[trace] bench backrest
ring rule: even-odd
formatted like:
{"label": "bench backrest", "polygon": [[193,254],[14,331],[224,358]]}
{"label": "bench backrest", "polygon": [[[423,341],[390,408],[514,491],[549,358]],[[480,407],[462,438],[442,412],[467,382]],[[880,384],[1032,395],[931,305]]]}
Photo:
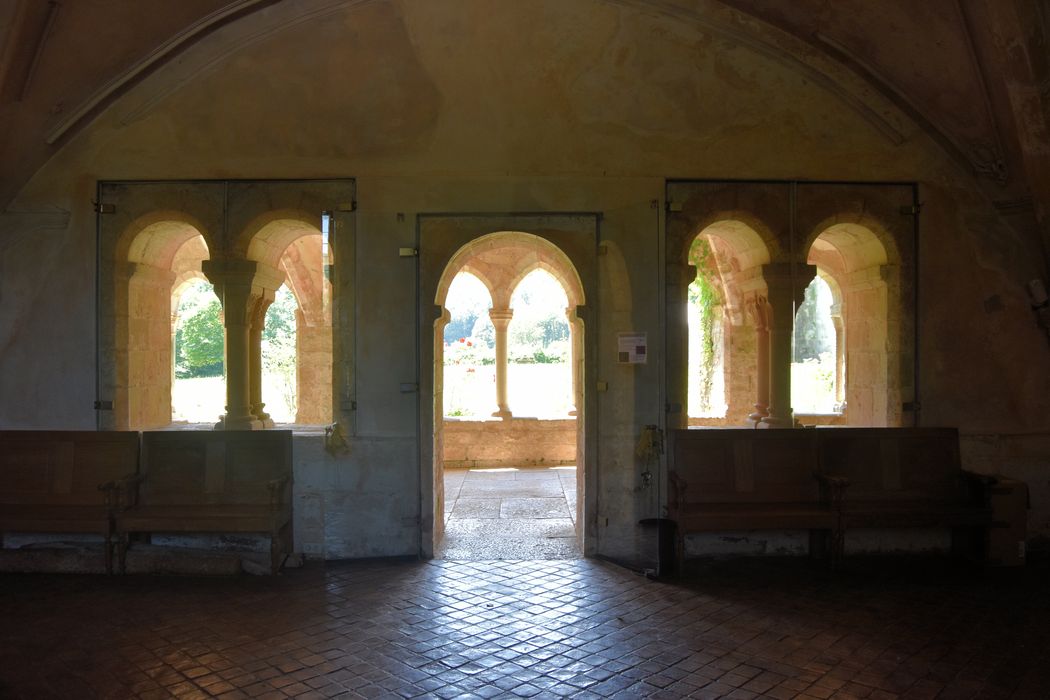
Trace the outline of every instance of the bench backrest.
{"label": "bench backrest", "polygon": [[105,494],[98,490],[99,484],[136,473],[139,454],[139,436],[137,432],[51,431],[0,431],[0,504],[98,505],[105,503]]}
{"label": "bench backrest", "polygon": [[852,501],[877,500],[899,500],[958,501],[968,499],[967,483],[961,469],[958,431],[953,428],[818,428],[821,471],[845,477],[850,481],[846,497]]}
{"label": "bench backrest", "polygon": [[671,431],[671,469],[680,480],[685,482],[684,503],[805,502],[819,500],[819,485],[814,476],[817,466],[816,437],[814,430],[683,429]]}
{"label": "bench backrest", "polygon": [[285,430],[260,431],[145,431],[142,436],[142,471],[144,479],[139,488],[139,503],[154,505],[202,505],[209,504],[264,505],[270,503],[269,481],[292,475],[292,432]]}

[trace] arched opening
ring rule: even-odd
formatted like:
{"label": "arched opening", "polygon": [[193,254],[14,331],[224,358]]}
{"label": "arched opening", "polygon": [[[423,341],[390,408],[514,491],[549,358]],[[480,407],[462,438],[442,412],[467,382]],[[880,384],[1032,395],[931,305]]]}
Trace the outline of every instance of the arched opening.
{"label": "arched opening", "polygon": [[829,333],[825,346],[831,355],[821,368],[823,382],[830,386],[834,399],[830,419],[795,408],[804,424],[836,422],[857,426],[893,426],[901,423],[900,387],[898,378],[900,357],[900,336],[895,319],[899,317],[899,284],[895,250],[887,237],[878,235],[872,228],[857,223],[839,223],[824,229],[813,239],[807,262],[817,267],[818,279],[827,282],[825,331]]}
{"label": "arched opening", "polygon": [[701,235],[695,238],[689,252],[689,264],[697,268],[695,279],[688,285],[688,352],[689,372],[688,415],[690,419],[724,419],[728,405],[726,401],[725,362],[722,295],[724,291],[714,258],[714,247],[716,243],[708,236]]}
{"label": "arched opening", "polygon": [[743,425],[757,404],[756,368],[760,360],[757,335],[762,330],[754,314],[746,312],[763,293],[762,268],[771,259],[765,242],[752,226],[738,219],[722,219],[709,224],[690,241],[686,257],[689,283],[686,291],[688,387],[687,396],[688,424],[695,426]]}
{"label": "arched opening", "polygon": [[843,408],[840,394],[844,378],[838,370],[840,362],[845,360],[840,354],[841,347],[837,340],[841,330],[836,327],[835,317],[841,308],[827,280],[819,273],[805,289],[803,300],[795,314],[794,323],[791,378],[792,407],[795,414],[831,416],[842,413]]}
{"label": "arched opening", "polygon": [[262,399],[273,421],[278,424],[297,422],[298,396],[298,340],[299,313],[297,300],[285,283],[275,292],[274,300],[266,311],[261,343],[262,373]]}
{"label": "arched opening", "polygon": [[[583,450],[583,434],[574,412],[581,402],[580,369],[583,359],[583,325],[575,310],[583,301],[583,288],[576,270],[562,251],[543,238],[526,233],[506,232],[486,235],[464,246],[452,257],[441,278],[435,300],[442,312],[434,325],[434,399],[435,511],[444,515],[435,552],[447,558],[562,558],[579,556],[582,526],[578,527],[583,483],[575,477]],[[471,415],[450,415],[472,367],[475,375],[491,357],[492,369],[476,387],[487,388],[488,400],[475,400]],[[463,291],[473,288],[474,298],[469,304],[462,301]]]}
{"label": "arched opening", "polygon": [[[328,274],[329,264],[328,235],[329,217],[323,213],[313,217],[297,212],[270,213],[251,238],[247,251],[248,259],[255,262],[250,336],[251,411],[265,425],[276,423],[326,424],[331,422],[333,413],[332,384],[332,289]],[[278,292],[284,290],[278,304]]]}
{"label": "arched opening", "polygon": [[526,275],[514,288],[510,304],[513,315],[508,331],[508,395],[513,412],[518,416],[548,419],[564,418],[573,412],[570,328],[566,317],[568,300],[564,289],[554,276],[542,269],[536,269]]}
{"label": "arched opening", "polygon": [[[126,259],[126,276],[116,278],[118,300],[126,299],[126,306],[118,310],[115,350],[116,378],[114,405],[116,427],[124,429],[142,429],[168,426],[173,420],[173,383],[177,375],[176,349],[172,341],[176,332],[173,306],[182,295],[187,281],[201,277],[201,263],[209,257],[207,244],[198,227],[184,220],[154,216],[150,221],[135,225],[127,247],[117,254]],[[126,297],[119,294],[126,279]],[[222,387],[219,383],[218,391],[221,398]]]}
{"label": "arched opening", "polygon": [[212,285],[200,276],[194,275],[177,286],[172,294],[173,363],[171,418],[173,423],[212,423],[223,413],[225,393],[224,388],[224,335],[221,314],[221,306]]}
{"label": "arched opening", "polygon": [[491,416],[496,407],[495,396],[495,333],[488,311],[492,308],[491,296],[484,283],[468,271],[460,271],[450,285],[445,305],[450,318],[444,330],[444,385],[447,389],[444,395],[444,417],[476,420]]}

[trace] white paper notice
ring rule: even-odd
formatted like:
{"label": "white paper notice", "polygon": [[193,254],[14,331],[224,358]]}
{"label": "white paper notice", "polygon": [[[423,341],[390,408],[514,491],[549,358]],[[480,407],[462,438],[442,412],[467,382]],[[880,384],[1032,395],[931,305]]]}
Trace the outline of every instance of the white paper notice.
{"label": "white paper notice", "polygon": [[618,362],[624,364],[645,364],[647,360],[647,337],[646,333],[618,333]]}

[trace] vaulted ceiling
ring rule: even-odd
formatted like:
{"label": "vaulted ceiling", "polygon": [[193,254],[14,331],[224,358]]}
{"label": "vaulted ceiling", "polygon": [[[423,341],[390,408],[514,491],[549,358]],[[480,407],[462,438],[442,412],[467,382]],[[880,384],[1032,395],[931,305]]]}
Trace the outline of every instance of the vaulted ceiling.
{"label": "vaulted ceiling", "polygon": [[[858,75],[871,89],[892,101],[978,177],[1002,214],[1020,227],[1038,224],[1045,242],[1050,226],[1045,208],[1050,200],[1050,5],[1041,0],[717,0],[735,11],[741,42],[756,24],[774,27],[798,39],[816,55]],[[251,13],[294,0],[5,0],[0,3],[0,206],[7,206],[25,183],[51,155],[125,91],[164,64],[176,60],[204,36]],[[688,22],[704,12],[711,0],[602,0],[678,16]],[[328,0],[332,7],[361,0]]]}

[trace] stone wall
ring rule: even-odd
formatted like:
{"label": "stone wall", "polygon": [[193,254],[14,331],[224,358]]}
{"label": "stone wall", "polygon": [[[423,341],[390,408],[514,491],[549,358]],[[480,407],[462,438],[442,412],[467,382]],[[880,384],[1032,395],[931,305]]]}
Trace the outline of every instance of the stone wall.
{"label": "stone wall", "polygon": [[[341,366],[335,419],[343,425],[349,451],[330,454],[320,438],[296,439],[297,536],[310,553],[329,557],[416,555],[428,551],[426,523],[437,492],[433,464],[420,462],[433,436],[420,413],[435,402],[419,346],[430,342],[435,298],[421,298],[415,284],[431,241],[419,236],[419,222],[436,212],[593,212],[601,216],[599,236],[577,235],[594,255],[592,289],[582,312],[590,361],[581,369],[588,464],[580,469],[587,552],[641,564],[656,551],[655,536],[637,524],[644,517],[657,517],[666,488],[641,492],[634,447],[641,425],[664,423],[668,405],[666,319],[677,311],[664,305],[669,178],[918,182],[921,210],[921,257],[918,260],[921,425],[956,425],[967,435],[985,435],[970,461],[1028,480],[1032,487],[1032,529],[1050,533],[1050,377],[1046,333],[1036,325],[1024,285],[1046,275],[1041,239],[1012,226],[969,170],[854,71],[814,61],[812,47],[765,25],[741,22],[725,4],[540,0],[499,5],[482,0],[327,3],[323,14],[308,14],[319,2],[275,3],[204,37],[124,90],[116,101],[85,119],[85,129],[47,149],[48,162],[27,176],[24,187],[0,219],[0,428],[90,428],[114,419],[93,409],[93,398],[119,401],[125,385],[96,396],[96,382],[112,374],[105,355],[96,369],[96,215],[91,205],[99,180],[194,180],[149,211],[186,212],[203,179],[285,178],[281,197],[265,198],[266,209],[334,210],[337,256],[354,256],[335,298],[347,302],[344,320],[334,328]],[[220,236],[252,235],[246,221],[222,218],[220,188],[190,211],[214,256],[247,246]],[[355,195],[302,199],[298,178],[353,178]],[[650,360],[644,365],[619,364],[616,335],[621,332],[647,332]],[[711,217],[736,218],[749,202],[727,198]],[[100,217],[129,226],[135,220],[127,202]],[[114,335],[112,327],[124,319],[102,318],[101,346]],[[732,327],[739,342],[754,343],[748,325]],[[749,359],[733,393],[745,391]],[[420,257],[400,257],[399,248],[419,248]],[[910,370],[889,377],[904,389]],[[104,311],[113,288],[101,288]],[[681,21],[696,8],[698,22]]]}
{"label": "stone wall", "polygon": [[512,418],[508,420],[466,421],[445,419],[444,424],[444,464],[445,468],[479,467],[486,468],[536,466],[563,466],[576,464],[577,420],[543,420],[528,418]]}

